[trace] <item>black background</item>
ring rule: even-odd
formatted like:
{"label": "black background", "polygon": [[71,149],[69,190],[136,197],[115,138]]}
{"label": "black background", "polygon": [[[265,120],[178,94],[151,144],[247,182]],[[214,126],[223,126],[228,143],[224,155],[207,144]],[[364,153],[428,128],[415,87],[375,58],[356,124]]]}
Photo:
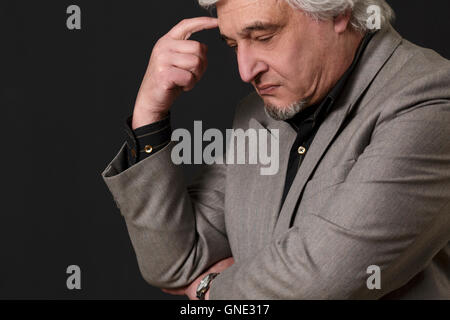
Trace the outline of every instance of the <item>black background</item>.
{"label": "black background", "polygon": [[[74,0],[36,1],[0,0],[0,103],[2,118],[2,189],[0,233],[0,298],[82,299],[115,298],[163,299],[171,297],[145,283],[140,274],[124,222],[100,175],[124,141],[123,120],[132,112],[134,101],[154,43],[181,19],[209,14],[197,5],[196,0],[160,1]],[[252,89],[240,80],[233,52],[220,41],[217,29],[199,33],[195,38],[209,45],[209,68],[204,78],[193,91],[183,95],[172,108],[172,127],[192,129],[194,120],[202,120],[204,129],[212,127],[222,129],[230,127],[235,104]],[[389,0],[397,15],[394,27],[407,39],[419,45],[431,48],[450,59],[450,2],[445,0]],[[70,31],[66,26],[66,8],[73,3],[81,7],[83,29]],[[80,265],[82,272],[81,290],[67,290],[66,285],[66,268],[71,264]],[[185,167],[186,177],[189,181],[199,167]]]}

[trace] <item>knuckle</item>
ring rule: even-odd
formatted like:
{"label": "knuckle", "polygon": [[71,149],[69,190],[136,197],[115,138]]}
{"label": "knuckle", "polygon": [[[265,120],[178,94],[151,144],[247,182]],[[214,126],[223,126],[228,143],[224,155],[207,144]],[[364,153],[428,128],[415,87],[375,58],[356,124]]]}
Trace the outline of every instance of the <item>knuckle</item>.
{"label": "knuckle", "polygon": [[186,78],[186,79],[188,83],[193,83],[191,82],[195,81],[195,76],[193,72],[188,72]]}
{"label": "knuckle", "polygon": [[162,51],[160,46],[157,45],[153,48],[152,55],[155,59],[158,59],[161,55],[161,51]]}
{"label": "knuckle", "polygon": [[168,48],[170,44],[170,38],[169,38],[165,36],[161,38],[156,42],[155,47],[156,48],[160,51],[162,52],[166,50],[167,46]]}
{"label": "knuckle", "polygon": [[202,63],[202,61],[200,57],[196,56],[193,57],[193,62],[196,67],[200,66]]}
{"label": "knuckle", "polygon": [[154,50],[159,50],[162,46],[163,48],[163,46],[165,42],[165,37],[161,37],[163,38],[158,39],[154,46]]}
{"label": "knuckle", "polygon": [[182,19],[179,23],[179,26],[184,26],[188,23],[188,19],[184,18],[186,19]]}

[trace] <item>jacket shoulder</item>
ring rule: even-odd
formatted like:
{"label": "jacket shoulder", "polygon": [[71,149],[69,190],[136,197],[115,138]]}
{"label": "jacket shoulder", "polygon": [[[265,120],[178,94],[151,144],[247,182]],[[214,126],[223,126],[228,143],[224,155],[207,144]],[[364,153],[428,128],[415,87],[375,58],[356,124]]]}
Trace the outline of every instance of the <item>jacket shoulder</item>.
{"label": "jacket shoulder", "polygon": [[397,117],[397,116],[404,113],[419,109],[430,111],[429,107],[436,105],[444,106],[444,108],[434,108],[432,112],[424,113],[424,117],[436,117],[443,109],[450,110],[450,61],[444,58],[434,51],[430,49],[420,47],[402,38],[402,42],[397,48],[370,85],[360,104],[360,108],[380,115],[379,121]]}
{"label": "jacket shoulder", "polygon": [[430,49],[420,47],[404,39],[402,44],[398,47],[392,57],[382,70],[380,78],[385,80],[383,88],[394,97],[399,96],[399,97],[407,95],[421,100],[428,99],[450,99],[450,61],[444,58],[434,51]]}

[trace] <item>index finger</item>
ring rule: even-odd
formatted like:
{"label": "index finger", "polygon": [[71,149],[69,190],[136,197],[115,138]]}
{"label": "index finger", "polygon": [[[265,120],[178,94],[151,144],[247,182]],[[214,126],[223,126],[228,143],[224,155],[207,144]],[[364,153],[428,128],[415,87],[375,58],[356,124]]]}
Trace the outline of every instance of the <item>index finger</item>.
{"label": "index finger", "polygon": [[217,28],[218,26],[218,19],[210,17],[196,17],[198,18],[186,19],[179,23],[169,31],[168,36],[176,40],[185,40],[189,39],[192,34],[198,32],[202,30]]}

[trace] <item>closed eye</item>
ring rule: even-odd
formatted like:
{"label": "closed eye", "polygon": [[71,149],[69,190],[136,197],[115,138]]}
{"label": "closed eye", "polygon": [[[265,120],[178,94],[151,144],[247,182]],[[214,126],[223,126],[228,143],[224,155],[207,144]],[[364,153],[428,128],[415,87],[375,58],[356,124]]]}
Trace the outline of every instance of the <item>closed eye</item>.
{"label": "closed eye", "polygon": [[265,36],[267,37],[262,37],[256,38],[257,41],[262,42],[266,42],[273,38],[273,36]]}

